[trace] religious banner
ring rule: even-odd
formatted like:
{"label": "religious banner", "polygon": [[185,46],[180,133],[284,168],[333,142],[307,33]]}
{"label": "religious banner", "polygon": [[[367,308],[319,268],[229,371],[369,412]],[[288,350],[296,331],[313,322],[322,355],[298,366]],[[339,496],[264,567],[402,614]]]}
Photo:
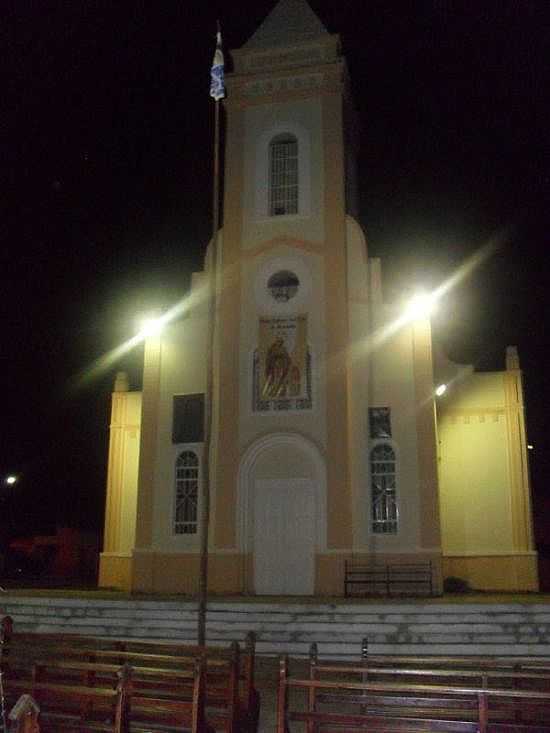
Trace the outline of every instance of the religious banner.
{"label": "religious banner", "polygon": [[259,395],[261,400],[293,400],[307,398],[307,317],[303,315],[290,317],[260,317],[259,332]]}

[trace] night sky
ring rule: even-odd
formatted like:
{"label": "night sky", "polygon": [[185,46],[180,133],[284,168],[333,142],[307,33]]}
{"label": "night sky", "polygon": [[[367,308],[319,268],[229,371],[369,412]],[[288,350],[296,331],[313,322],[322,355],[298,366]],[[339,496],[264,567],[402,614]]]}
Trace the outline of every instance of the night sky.
{"label": "night sky", "polygon": [[[133,387],[139,388],[141,350],[123,358],[120,364],[84,383],[78,379],[97,358],[135,333],[136,315],[173,304],[187,292],[191,272],[200,268],[211,225],[212,103],[207,92],[217,16],[221,19],[225,50],[241,46],[273,6],[273,0],[233,3],[164,0],[160,2],[11,0],[2,4],[2,107],[0,137],[3,180],[1,232],[2,322],[1,376],[5,396],[0,447],[0,472],[19,472],[22,478],[10,495],[2,483],[0,513],[11,512],[11,531],[53,530],[56,522],[100,530],[102,525],[110,394],[116,370],[129,370]],[[382,256],[388,300],[405,289],[436,286],[488,240],[501,242],[494,256],[447,296],[433,323],[436,337],[451,357],[485,369],[502,368],[505,345],[518,345],[525,379],[528,425],[539,544],[550,546],[549,378],[546,359],[550,340],[545,322],[550,315],[548,237],[550,218],[550,4],[545,0],[410,0],[311,0],[310,4],[330,31],[340,33],[350,70],[356,106],[361,120],[361,222],[366,232],[370,256]]]}

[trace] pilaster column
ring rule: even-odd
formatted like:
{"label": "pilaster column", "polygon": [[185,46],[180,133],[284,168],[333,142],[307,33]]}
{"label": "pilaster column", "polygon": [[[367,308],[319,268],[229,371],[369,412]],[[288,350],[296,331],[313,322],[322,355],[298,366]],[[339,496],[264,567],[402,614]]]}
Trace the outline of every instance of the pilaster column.
{"label": "pilaster column", "polygon": [[153,530],[153,504],[154,484],[157,444],[158,421],[160,393],[161,339],[160,335],[155,335],[146,339],[144,349],[143,383],[140,445],[137,498],[136,537],[135,543],[136,549],[148,549],[152,546]]}
{"label": "pilaster column", "polygon": [[437,449],[432,352],[431,326],[428,319],[420,319],[412,322],[413,356],[417,441],[417,454],[419,486],[420,538],[421,547],[429,550],[440,551],[441,545],[441,535],[438,488]]}
{"label": "pilaster column", "polygon": [[524,552],[533,551],[534,547],[530,490],[524,409],[522,378],[517,350],[513,347],[507,347],[506,354],[506,371],[504,375],[504,386],[507,432],[509,472],[510,476],[513,543],[515,551]]}
{"label": "pilaster column", "polygon": [[105,520],[104,527],[104,539],[103,548],[104,552],[116,552],[120,550],[120,534],[121,506],[123,486],[124,436],[125,425],[126,401],[128,386],[126,375],[118,372],[114,389],[112,396],[109,443]]}
{"label": "pilaster column", "polygon": [[324,198],[326,250],[324,266],[325,270],[326,365],[327,457],[327,544],[329,548],[350,548],[353,542],[352,506],[349,435],[350,424],[349,405],[349,328],[344,177],[343,104],[342,91],[337,81],[334,88],[324,94],[322,101],[322,115],[325,175]]}

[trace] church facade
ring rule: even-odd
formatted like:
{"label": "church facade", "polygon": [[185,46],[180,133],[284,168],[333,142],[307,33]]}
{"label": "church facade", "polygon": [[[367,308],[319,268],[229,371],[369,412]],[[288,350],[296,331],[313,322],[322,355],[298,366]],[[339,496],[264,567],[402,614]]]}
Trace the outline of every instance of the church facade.
{"label": "church facade", "polygon": [[[217,239],[217,292],[214,342],[213,426],[210,459],[211,505],[209,563],[209,591],[266,595],[343,595],[345,559],[379,563],[431,560],[436,590],[447,575],[459,576],[476,588],[535,590],[538,586],[532,527],[521,379],[517,354],[509,348],[506,371],[480,375],[447,362],[434,365],[429,319],[403,319],[398,308],[382,301],[380,261],[368,257],[366,240],[357,220],[356,160],[358,133],[345,65],[337,36],[329,34],[304,0],[281,0],[247,43],[233,54],[234,72],[227,76],[224,221]],[[144,591],[197,592],[200,548],[201,469],[208,324],[207,290],[210,249],[205,259],[205,271],[194,274],[187,315],[146,340],[142,391],[129,391],[125,375],[118,374],[112,399],[104,542],[100,563],[100,586]],[[441,380],[450,386],[437,405],[434,389]]]}

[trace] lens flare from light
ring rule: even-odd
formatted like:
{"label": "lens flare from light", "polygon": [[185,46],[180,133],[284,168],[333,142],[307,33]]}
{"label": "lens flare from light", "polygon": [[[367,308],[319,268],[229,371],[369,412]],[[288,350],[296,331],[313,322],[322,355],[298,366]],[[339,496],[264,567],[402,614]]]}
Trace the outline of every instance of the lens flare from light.
{"label": "lens flare from light", "polygon": [[[442,283],[434,290],[429,298],[435,303],[443,301],[445,295],[466,279],[510,239],[512,231],[508,229],[504,229],[495,233],[489,240],[467,259]],[[380,348],[402,328],[413,320],[402,312],[402,313],[393,320],[374,330],[368,338],[356,343],[352,348],[352,358],[358,358],[366,352],[375,352]]]}
{"label": "lens flare from light", "polygon": [[[77,391],[112,368],[122,357],[144,341],[144,334],[140,332],[97,359],[72,379],[68,387],[69,392]],[[190,311],[198,307],[205,302],[208,294],[208,288],[202,288],[187,296],[173,306],[161,316],[163,326],[185,316]]]}
{"label": "lens flare from light", "polygon": [[422,320],[428,318],[435,310],[437,302],[437,292],[427,293],[422,292],[415,295],[408,304],[405,309],[404,315],[406,321]]}
{"label": "lens flare from light", "polygon": [[166,322],[163,317],[148,317],[140,319],[139,324],[138,337],[143,340],[147,339],[160,334]]}

